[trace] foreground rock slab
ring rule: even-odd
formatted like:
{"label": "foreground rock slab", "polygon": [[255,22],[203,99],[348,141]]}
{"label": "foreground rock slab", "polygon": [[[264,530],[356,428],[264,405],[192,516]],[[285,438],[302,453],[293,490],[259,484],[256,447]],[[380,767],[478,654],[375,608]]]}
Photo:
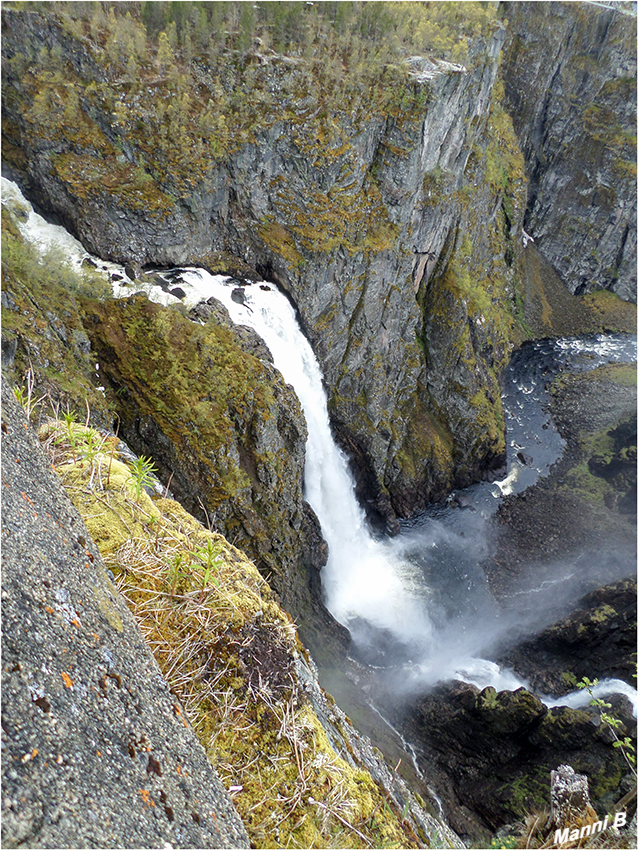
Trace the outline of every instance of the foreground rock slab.
{"label": "foreground rock slab", "polygon": [[2,843],[4,847],[249,847],[248,837],[232,803],[165,682],[132,617],[115,588],[82,521],[52,470],[5,382],[2,397],[2,610],[2,797]]}

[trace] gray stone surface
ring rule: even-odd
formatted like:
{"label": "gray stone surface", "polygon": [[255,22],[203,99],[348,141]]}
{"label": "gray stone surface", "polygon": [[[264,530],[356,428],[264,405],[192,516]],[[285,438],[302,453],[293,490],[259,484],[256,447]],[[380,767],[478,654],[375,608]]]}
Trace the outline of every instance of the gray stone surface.
{"label": "gray stone surface", "polygon": [[2,842],[4,847],[249,847],[248,838],[240,819],[153,658],[133,618],[111,582],[96,547],[49,464],[4,380],[2,398]]}
{"label": "gray stone surface", "polygon": [[[17,99],[10,109],[25,157],[25,173],[14,175],[29,198],[60,218],[92,253],[131,265],[209,265],[207,257],[232,256],[279,284],[290,296],[323,370],[336,438],[352,459],[361,498],[396,531],[396,516],[406,516],[491,470],[499,441],[481,422],[470,400],[485,385],[487,405],[499,406],[496,378],[509,354],[492,319],[475,323],[467,340],[468,307],[444,282],[445,273],[466,232],[472,231],[472,261],[483,277],[513,278],[513,268],[503,269],[503,246],[494,247],[495,228],[502,230],[501,196],[485,178],[482,152],[496,141],[488,120],[505,29],[495,24],[483,44],[476,45],[465,69],[443,63],[434,74],[427,59],[417,61],[408,87],[423,103],[395,116],[373,109],[361,119],[335,107],[327,124],[339,129],[335,139],[321,144],[301,133],[296,121],[278,120],[255,131],[254,139],[211,164],[206,176],[187,199],[175,188],[175,206],[157,218],[106,190],[86,202],[51,167],[51,143],[30,133],[25,122],[26,100]],[[39,40],[55,38],[51,15],[43,27],[40,13],[4,10],[3,55],[29,55]],[[507,240],[512,258],[520,241],[523,199],[508,206]],[[454,303],[435,319],[424,316],[440,294]],[[77,47],[67,45],[68,36],[59,31],[60,48],[77,69]],[[447,352],[459,350],[478,367],[464,370]],[[113,117],[104,112],[93,118],[105,129]],[[511,291],[493,313],[509,312]],[[430,335],[432,320],[445,327]],[[213,85],[202,71],[201,85]],[[433,432],[447,443],[442,451]]]}
{"label": "gray stone surface", "polygon": [[509,37],[503,60],[506,100],[525,158],[530,184],[526,228],[545,257],[552,263],[572,293],[605,288],[616,292],[624,299],[636,302],[636,141],[636,16],[605,4],[501,2],[499,10],[508,23]]}

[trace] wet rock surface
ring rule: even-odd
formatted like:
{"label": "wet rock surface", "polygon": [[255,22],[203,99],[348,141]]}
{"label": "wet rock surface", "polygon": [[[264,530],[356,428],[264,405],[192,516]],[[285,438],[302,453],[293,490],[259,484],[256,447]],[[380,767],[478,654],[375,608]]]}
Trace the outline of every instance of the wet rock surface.
{"label": "wet rock surface", "polygon": [[[524,689],[498,692],[490,687],[480,691],[473,685],[456,682],[439,687],[413,704],[410,719],[403,728],[414,742],[427,776],[441,797],[451,827],[472,846],[487,846],[489,835],[505,824],[521,820],[532,810],[541,811],[549,807],[551,770],[565,762],[589,777],[593,805],[606,808],[629,788],[623,777],[628,771],[623,757],[613,746],[613,738],[591,712],[563,707],[549,709],[535,696]],[[630,707],[624,703],[617,707],[629,733],[636,728]]]}
{"label": "wet rock surface", "polygon": [[568,443],[563,456],[553,467],[549,476],[519,495],[505,497],[496,515],[494,558],[485,566],[492,591],[499,598],[570,575],[581,593],[603,586],[613,580],[634,575],[636,554],[635,525],[636,511],[635,482],[635,409],[636,401],[635,366],[604,366],[586,374],[565,376],[556,382],[552,390],[551,413],[561,434]]}
{"label": "wet rock surface", "polygon": [[540,692],[560,696],[573,690],[574,680],[618,678],[635,688],[636,650],[636,581],[628,579],[595,590],[583,597],[572,612],[531,639],[522,642],[499,658],[499,662],[516,670],[518,674],[529,680],[531,686]]}
{"label": "wet rock surface", "polygon": [[3,491],[2,657],[3,801],[2,834],[4,847],[29,846],[249,847],[242,823],[143,640],[142,635],[115,588],[80,517],[69,500],[3,380],[2,417]]}

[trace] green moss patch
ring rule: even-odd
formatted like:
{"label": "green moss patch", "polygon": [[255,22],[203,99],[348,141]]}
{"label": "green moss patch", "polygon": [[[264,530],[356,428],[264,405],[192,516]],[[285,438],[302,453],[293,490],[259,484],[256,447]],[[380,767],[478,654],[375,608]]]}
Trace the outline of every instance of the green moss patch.
{"label": "green moss patch", "polygon": [[591,310],[592,318],[597,322],[601,330],[607,332],[636,333],[636,305],[622,300],[619,296],[612,292],[604,290],[587,294],[583,298],[583,304]]}
{"label": "green moss patch", "polygon": [[78,409],[85,415],[87,403],[98,419],[107,419],[109,406],[104,394],[97,390],[95,363],[80,315],[79,298],[89,296],[96,301],[112,296],[109,280],[92,269],[77,272],[59,252],[50,251],[43,255],[33,245],[22,238],[14,218],[20,210],[12,212],[2,207],[2,289],[3,293],[2,324],[3,346],[15,346],[15,359],[8,371],[19,386],[31,382],[36,397],[41,399],[40,412],[47,408],[50,413],[50,404]]}
{"label": "green moss patch", "polygon": [[[354,767],[335,752],[297,677],[296,665],[303,650],[295,628],[252,563],[220,535],[206,530],[173,500],[138,491],[135,469],[118,459],[116,440],[74,423],[48,422],[40,434],[70,495],[88,527],[170,685],[183,706],[182,722],[191,724],[232,797],[255,847],[416,847],[410,833],[366,771]],[[87,453],[87,444],[97,449]]]}
{"label": "green moss patch", "polygon": [[[260,361],[237,348],[231,331],[214,323],[203,326],[191,322],[177,312],[152,303],[144,295],[101,305],[84,301],[87,325],[102,359],[104,372],[110,378],[116,395],[118,385],[133,395],[142,415],[151,414],[161,422],[164,432],[177,443],[185,430],[201,447],[201,455],[213,453],[226,443],[234,433],[234,419],[247,414],[248,408],[267,407],[273,402],[273,395]],[[229,468],[227,476],[232,477],[233,471]]]}

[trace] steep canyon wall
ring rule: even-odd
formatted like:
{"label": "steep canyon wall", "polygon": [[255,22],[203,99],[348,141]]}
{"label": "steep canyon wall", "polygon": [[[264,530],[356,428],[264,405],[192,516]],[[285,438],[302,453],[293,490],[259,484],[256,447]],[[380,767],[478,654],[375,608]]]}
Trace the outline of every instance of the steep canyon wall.
{"label": "steep canyon wall", "polygon": [[581,293],[605,287],[627,300],[636,301],[636,16],[601,4],[569,3],[528,3],[506,2],[500,4],[501,14],[507,20],[508,38],[503,64],[507,108],[511,115],[524,154],[530,183],[526,227],[544,255],[554,266],[571,292]]}
{"label": "steep canyon wall", "polygon": [[[496,23],[487,41],[476,46],[467,67],[421,58],[411,59],[410,74],[390,110],[324,108],[299,98],[292,110],[286,103],[222,160],[196,161],[185,152],[178,168],[158,174],[150,168],[149,139],[135,105],[139,97],[128,83],[109,93],[99,47],[38,14],[6,10],[4,21],[5,80],[11,96],[5,98],[5,166],[36,202],[66,223],[94,253],[135,266],[194,263],[218,270],[254,270],[275,280],[291,295],[323,367],[335,430],[355,461],[362,492],[390,525],[459,484],[466,484],[500,464],[504,448],[503,420],[497,379],[517,335],[514,328],[516,263],[525,198],[523,164],[510,123],[494,90],[505,30]],[[43,44],[58,52],[65,76],[25,69],[25,61]],[[215,85],[200,68],[201,88],[212,98]],[[304,68],[292,63],[285,73],[302,81]],[[70,79],[79,93],[76,104],[69,104]],[[162,98],[166,81],[155,81],[156,97]],[[76,108],[78,117],[71,127],[69,113]]]}

